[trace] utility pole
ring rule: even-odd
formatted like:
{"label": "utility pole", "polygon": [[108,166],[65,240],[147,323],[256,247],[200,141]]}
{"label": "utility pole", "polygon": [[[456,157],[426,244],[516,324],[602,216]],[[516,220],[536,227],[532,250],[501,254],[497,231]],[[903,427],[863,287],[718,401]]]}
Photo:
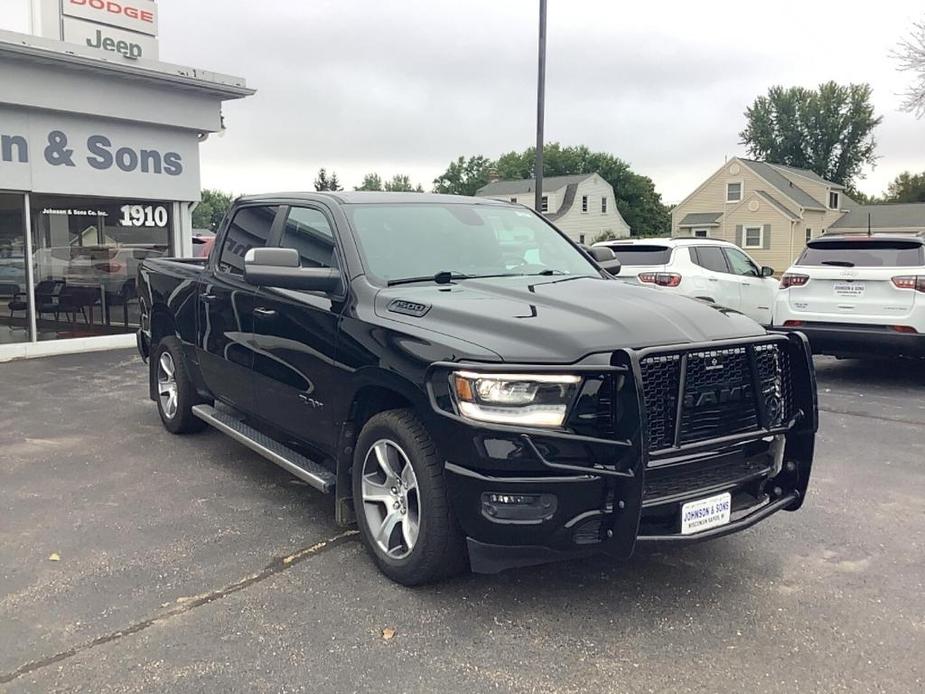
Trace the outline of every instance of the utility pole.
{"label": "utility pole", "polygon": [[537,97],[537,114],[535,160],[534,170],[535,180],[535,211],[540,212],[542,207],[543,183],[543,157],[544,133],[545,81],[546,45],[546,28],[547,0],[540,0],[539,5],[538,74]]}

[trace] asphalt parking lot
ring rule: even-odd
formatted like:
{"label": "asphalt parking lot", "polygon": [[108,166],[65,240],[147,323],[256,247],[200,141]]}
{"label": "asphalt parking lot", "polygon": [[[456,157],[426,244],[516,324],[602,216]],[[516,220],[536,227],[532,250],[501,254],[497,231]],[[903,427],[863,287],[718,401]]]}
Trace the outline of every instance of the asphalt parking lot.
{"label": "asphalt parking lot", "polygon": [[485,691],[739,691],[914,692],[925,686],[925,368],[894,362],[816,361],[822,414],[814,476],[803,511],[777,515],[745,533],[688,548],[641,552],[625,565],[598,558],[486,576],[468,575],[437,586],[411,590],[392,584],[375,570],[355,535],[334,526],[332,501],[215,431],[177,438],[164,431],[146,392],[144,366],[132,352],[118,351],[0,364],[0,689],[11,691]]}

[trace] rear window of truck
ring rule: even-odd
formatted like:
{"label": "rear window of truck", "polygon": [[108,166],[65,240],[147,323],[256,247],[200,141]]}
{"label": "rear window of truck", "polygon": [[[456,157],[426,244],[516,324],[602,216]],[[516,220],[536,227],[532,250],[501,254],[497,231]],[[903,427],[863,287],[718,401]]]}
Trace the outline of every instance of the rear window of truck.
{"label": "rear window of truck", "polygon": [[887,240],[878,240],[865,237],[857,240],[818,241],[808,246],[795,264],[803,266],[879,267],[915,267],[925,265],[925,249],[919,241]]}
{"label": "rear window of truck", "polygon": [[669,247],[654,245],[629,245],[623,246],[617,245],[609,246],[621,264],[629,266],[664,265],[670,261],[672,249]]}

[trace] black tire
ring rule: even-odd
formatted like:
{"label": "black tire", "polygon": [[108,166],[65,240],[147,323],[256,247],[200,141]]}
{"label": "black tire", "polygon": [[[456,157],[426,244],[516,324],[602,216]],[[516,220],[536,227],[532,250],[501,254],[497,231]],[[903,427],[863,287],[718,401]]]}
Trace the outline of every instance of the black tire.
{"label": "black tire", "polygon": [[[408,586],[430,583],[462,572],[467,568],[465,540],[452,512],[446,492],[443,462],[429,433],[411,409],[385,411],[372,417],[363,427],[355,446],[352,475],[354,507],[362,540],[381,571],[393,581]],[[418,528],[412,548],[403,556],[397,557],[386,553],[376,540],[371,525],[382,507],[389,513],[387,505],[364,501],[363,491],[364,469],[368,456],[375,455],[374,444],[388,442],[397,446],[413,470],[417,491]],[[397,544],[403,546],[403,526],[395,530],[399,538]],[[409,512],[414,500],[408,499]]]}
{"label": "black tire", "polygon": [[[165,337],[157,344],[151,354],[150,365],[151,372],[150,376],[155,387],[155,399],[159,415],[165,428],[173,434],[182,434],[202,431],[207,424],[192,413],[192,407],[203,402],[196,392],[187,372],[180,341],[175,337]],[[162,360],[168,360],[174,365],[173,378],[175,385],[175,402],[172,410],[162,395],[161,388],[169,382],[163,379],[165,373],[162,369]]]}

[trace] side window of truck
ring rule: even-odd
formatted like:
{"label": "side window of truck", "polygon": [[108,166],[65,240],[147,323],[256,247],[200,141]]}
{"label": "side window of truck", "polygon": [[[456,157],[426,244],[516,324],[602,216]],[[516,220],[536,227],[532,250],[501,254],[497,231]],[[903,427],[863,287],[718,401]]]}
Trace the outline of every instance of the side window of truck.
{"label": "side window of truck", "polygon": [[230,223],[222,246],[218,264],[219,271],[237,275],[243,275],[244,263],[244,256],[251,248],[264,246],[269,238],[279,206],[248,206],[240,209],[235,213]]}
{"label": "side window of truck", "polygon": [[290,208],[280,243],[280,247],[296,249],[300,255],[302,267],[326,268],[336,266],[334,233],[325,214],[318,209],[294,206]]}

